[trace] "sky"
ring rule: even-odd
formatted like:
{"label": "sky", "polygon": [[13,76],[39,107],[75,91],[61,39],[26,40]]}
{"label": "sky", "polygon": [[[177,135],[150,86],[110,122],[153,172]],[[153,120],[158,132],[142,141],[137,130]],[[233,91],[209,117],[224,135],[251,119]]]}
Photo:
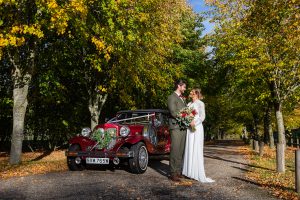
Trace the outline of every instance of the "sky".
{"label": "sky", "polygon": [[[209,10],[209,5],[208,7],[205,3],[205,0],[188,0],[188,1],[193,8],[195,12],[204,12]],[[209,19],[207,19],[203,22],[205,29],[203,33],[203,35],[204,35],[213,31],[213,27],[214,27],[212,23],[209,23]]]}

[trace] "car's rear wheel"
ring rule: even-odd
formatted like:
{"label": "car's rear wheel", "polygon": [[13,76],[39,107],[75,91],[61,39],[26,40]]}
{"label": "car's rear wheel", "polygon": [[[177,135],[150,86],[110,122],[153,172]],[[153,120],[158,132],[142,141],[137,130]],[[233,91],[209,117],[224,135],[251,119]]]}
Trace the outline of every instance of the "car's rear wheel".
{"label": "car's rear wheel", "polygon": [[[74,171],[80,171],[84,170],[83,160],[77,158],[77,161],[76,158],[77,157],[67,157],[67,162],[69,170]],[[80,151],[81,149],[80,145],[76,144],[72,144],[69,148],[69,151]]]}
{"label": "car's rear wheel", "polygon": [[130,150],[134,152],[134,157],[129,159],[129,163],[130,169],[132,173],[140,174],[144,173],[147,169],[149,157],[148,156],[148,152],[146,147],[144,143],[140,142],[131,147]]}

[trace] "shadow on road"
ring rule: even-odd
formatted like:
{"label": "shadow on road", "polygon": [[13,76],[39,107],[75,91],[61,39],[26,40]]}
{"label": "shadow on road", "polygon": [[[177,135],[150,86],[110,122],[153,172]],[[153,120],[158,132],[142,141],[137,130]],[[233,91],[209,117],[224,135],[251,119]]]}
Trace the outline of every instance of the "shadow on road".
{"label": "shadow on road", "polygon": [[166,164],[159,160],[151,160],[148,165],[148,167],[152,168],[154,170],[160,174],[166,177],[168,177],[170,173],[169,167],[170,166]]}
{"label": "shadow on road", "polygon": [[115,172],[119,170],[124,170],[128,172],[129,172],[129,170],[128,166],[123,164],[117,165],[112,164],[106,165],[96,165],[90,164],[85,166],[85,167],[87,170],[98,171],[106,171]]}
{"label": "shadow on road", "polygon": [[233,168],[238,169],[245,172],[250,172],[251,170],[239,167],[234,166],[230,166]]}
{"label": "shadow on road", "polygon": [[0,195],[1,199],[5,199],[9,200],[14,199],[26,199],[26,195],[17,188],[16,189],[6,190],[8,191],[2,190],[0,191]]}
{"label": "shadow on road", "polygon": [[[87,170],[98,171],[106,171],[115,172],[121,170],[121,171],[125,171],[131,174],[132,173],[129,166],[126,162],[125,162],[118,165],[111,164],[107,165],[85,165],[85,167]],[[169,169],[169,165],[162,162],[164,160],[154,160],[150,159],[148,164],[148,168],[152,168],[153,170],[166,177],[170,176],[169,175],[170,170]]]}
{"label": "shadow on road", "polygon": [[218,147],[223,146],[243,146],[246,144],[241,140],[217,140],[215,141],[211,144],[207,144],[204,146],[214,146]]}
{"label": "shadow on road", "polygon": [[246,179],[239,177],[231,177],[234,179],[242,181],[248,183],[261,187],[266,187],[279,188],[285,190],[294,190],[294,189],[290,187],[286,187],[279,185],[274,184],[270,184],[266,183],[267,184],[261,184],[248,179]]}
{"label": "shadow on road", "polygon": [[51,151],[45,151],[43,154],[31,160],[32,161],[38,161],[51,154],[53,152]]}
{"label": "shadow on road", "polygon": [[267,168],[262,167],[253,165],[240,162],[235,161],[222,158],[221,158],[217,156],[208,155],[204,155],[204,157],[208,158],[215,159],[219,160],[233,163],[237,164],[241,164],[249,167],[258,168],[271,171],[275,171],[274,170]]}

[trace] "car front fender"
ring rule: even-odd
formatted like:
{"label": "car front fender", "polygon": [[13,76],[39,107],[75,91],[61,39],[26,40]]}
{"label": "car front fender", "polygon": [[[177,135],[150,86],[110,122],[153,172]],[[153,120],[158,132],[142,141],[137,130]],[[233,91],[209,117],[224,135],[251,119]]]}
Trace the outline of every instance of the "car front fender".
{"label": "car front fender", "polygon": [[134,144],[135,144],[141,141],[144,141],[144,137],[141,135],[136,135],[134,136],[130,136],[125,139],[125,142],[133,145]]}
{"label": "car front fender", "polygon": [[96,144],[96,142],[95,141],[90,139],[90,138],[82,136],[76,136],[72,138],[69,141],[69,143],[70,145],[75,144],[79,144],[81,148],[81,150],[85,151],[86,150],[88,146],[92,146]]}
{"label": "car front fender", "polygon": [[130,146],[131,146],[138,143],[139,142],[143,142],[146,146],[149,153],[154,153],[156,151],[155,147],[150,141],[150,140],[141,135],[137,136],[137,135],[135,136],[126,138],[125,143]]}

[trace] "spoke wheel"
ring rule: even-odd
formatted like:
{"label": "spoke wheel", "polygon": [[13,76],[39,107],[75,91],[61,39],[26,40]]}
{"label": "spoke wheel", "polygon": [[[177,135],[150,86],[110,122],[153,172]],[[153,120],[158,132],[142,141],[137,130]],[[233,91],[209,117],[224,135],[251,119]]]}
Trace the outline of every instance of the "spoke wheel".
{"label": "spoke wheel", "polygon": [[134,157],[129,159],[129,163],[130,169],[132,173],[140,174],[145,172],[147,170],[148,162],[149,158],[147,149],[144,143],[140,142],[131,147],[131,151],[134,151]]}

